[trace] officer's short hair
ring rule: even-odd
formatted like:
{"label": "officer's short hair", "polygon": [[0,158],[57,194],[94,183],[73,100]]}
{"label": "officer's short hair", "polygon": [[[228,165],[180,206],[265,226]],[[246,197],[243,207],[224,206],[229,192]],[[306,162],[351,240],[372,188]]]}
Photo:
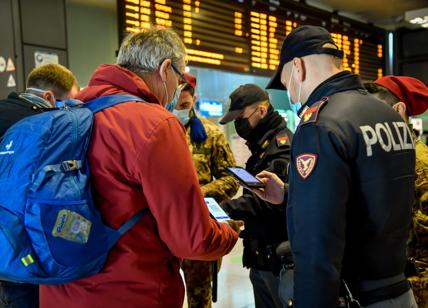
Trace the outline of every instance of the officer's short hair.
{"label": "officer's short hair", "polygon": [[165,59],[171,59],[172,63],[180,67],[185,65],[186,50],[184,44],[176,32],[171,29],[152,26],[151,28],[137,33],[132,33],[125,38],[120,47],[117,59],[117,64],[139,75],[155,72]]}
{"label": "officer's short hair", "polygon": [[391,92],[386,88],[376,84],[372,82],[366,82],[365,81],[364,86],[369,93],[373,94],[377,94],[378,98],[387,103],[388,105],[393,106],[401,100],[398,98]]}
{"label": "officer's short hair", "polygon": [[46,64],[38,67],[31,71],[27,78],[27,88],[37,88],[43,90],[49,90],[53,92],[55,96],[59,98],[62,97],[70,92],[74,86],[78,87],[78,83],[76,78],[70,70],[63,66],[59,64]]}

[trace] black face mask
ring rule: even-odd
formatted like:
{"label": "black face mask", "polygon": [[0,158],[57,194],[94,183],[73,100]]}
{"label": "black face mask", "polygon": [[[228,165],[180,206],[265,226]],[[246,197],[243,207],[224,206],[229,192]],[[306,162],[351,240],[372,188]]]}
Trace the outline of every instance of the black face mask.
{"label": "black face mask", "polygon": [[248,140],[249,136],[250,136],[253,129],[250,125],[248,118],[239,118],[234,121],[234,125],[237,133],[240,137],[246,140]]}

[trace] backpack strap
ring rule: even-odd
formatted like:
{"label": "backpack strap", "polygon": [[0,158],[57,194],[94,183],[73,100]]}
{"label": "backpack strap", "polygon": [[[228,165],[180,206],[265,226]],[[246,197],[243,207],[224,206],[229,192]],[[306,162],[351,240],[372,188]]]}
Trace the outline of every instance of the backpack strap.
{"label": "backpack strap", "polygon": [[118,229],[117,231],[122,235],[132,228],[143,216],[149,212],[149,208],[146,208],[140,211],[136,214],[129,220]]}
{"label": "backpack strap", "polygon": [[[146,102],[139,97],[132,95],[126,95],[118,94],[114,95],[104,96],[87,102],[84,106],[89,109],[94,113],[96,113],[105,109],[116,105],[122,103],[134,101],[139,102]],[[111,249],[114,245],[120,237],[129,230],[145,215],[149,212],[149,208],[145,208],[137,213],[129,220],[118,229],[114,237],[109,240],[109,245]]]}
{"label": "backpack strap", "polygon": [[147,214],[150,210],[149,208],[146,208],[138,212],[118,229],[117,229],[109,239],[108,241],[109,249],[111,249],[116,243],[123,234],[124,234],[134,226],[143,216]]}
{"label": "backpack strap", "polygon": [[121,103],[130,102],[130,101],[145,102],[145,101],[138,97],[133,95],[123,94],[118,94],[114,95],[105,96],[92,100],[91,100],[84,104],[84,107],[89,109],[94,113],[96,113],[105,109]]}

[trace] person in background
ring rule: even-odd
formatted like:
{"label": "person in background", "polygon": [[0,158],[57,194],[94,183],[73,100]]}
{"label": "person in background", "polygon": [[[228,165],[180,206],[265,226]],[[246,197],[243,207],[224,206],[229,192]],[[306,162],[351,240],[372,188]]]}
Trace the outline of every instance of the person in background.
{"label": "person in background", "polygon": [[184,128],[173,114],[166,110],[166,106],[174,107],[180,94],[178,86],[185,66],[186,50],[181,38],[171,29],[153,27],[144,31],[131,34],[121,43],[116,65],[101,65],[93,74],[88,85],[77,97],[84,102],[109,95],[124,94],[136,96],[146,102],[129,101],[104,110],[95,114],[91,143],[88,150],[88,155],[94,199],[107,225],[116,229],[142,209],[147,208],[151,211],[123,235],[109,253],[108,259],[102,271],[94,275],[62,285],[44,285],[40,287],[40,303],[43,308],[67,307],[72,308],[101,307],[106,308],[129,307],[171,308],[182,307],[184,299],[184,285],[179,272],[181,259],[215,260],[231,251],[237,240],[240,224],[235,222],[220,223],[211,218],[202,194],[193,162],[187,145]]}
{"label": "person in background", "polygon": [[[79,90],[77,79],[70,70],[59,64],[46,64],[32,70],[26,80],[26,90],[22,93],[11,92],[7,98],[0,100],[0,139],[11,126],[20,120],[31,115],[35,115],[55,106],[57,100],[66,100],[75,97]],[[34,308],[38,307],[39,289],[37,285],[25,284],[0,281],[0,307],[11,308]]]}
{"label": "person in background", "polygon": [[[196,77],[185,73],[187,84],[182,88],[179,99],[173,112],[184,126],[186,130],[187,143],[191,153],[194,164],[196,168],[202,192],[205,197],[212,197],[219,203],[232,198],[238,190],[239,186],[230,174],[227,172],[226,167],[230,167],[235,165],[235,161],[228,143],[223,133],[218,126],[206,119],[197,117],[194,107],[196,99],[195,93],[196,83]],[[213,272],[214,267],[213,262],[184,259],[182,263],[182,268],[184,273],[188,306],[190,308],[204,307],[206,308],[211,307],[212,297],[212,290],[211,286],[213,275],[218,274]],[[216,261],[219,265],[221,260]]]}
{"label": "person in background", "polygon": [[[244,246],[243,257],[243,266],[250,269],[250,279],[253,286],[256,308],[263,308],[282,307],[278,294],[280,281],[278,276],[282,266],[280,257],[275,253],[279,244],[287,240],[285,216],[285,206],[281,207],[276,206],[262,200],[249,190],[245,189],[243,195],[239,198],[224,202],[220,205],[232,219],[243,220],[245,224],[245,229],[241,234]],[[219,123],[224,124],[233,121],[237,134],[247,141],[246,144],[251,152],[251,156],[247,161],[245,169],[250,173],[254,175],[263,170],[269,170],[285,181],[287,180],[287,166],[289,162],[290,146],[292,139],[292,133],[287,129],[285,121],[274,109],[270,102],[268,92],[253,84],[246,84],[239,87],[230,94],[230,106],[229,110]]]}
{"label": "person in background", "polygon": [[[410,130],[400,116],[389,107],[367,93],[358,75],[343,70],[342,60],[343,54],[335,44],[331,35],[325,28],[305,25],[294,29],[286,38],[281,49],[280,63],[267,88],[288,90],[292,103],[302,106],[297,113],[301,119],[292,143],[288,190],[287,223],[294,263],[294,289],[293,308],[333,308],[348,302],[349,307],[383,308],[390,307],[417,307],[410,285],[404,275],[406,260],[406,243],[410,226],[414,188],[415,152]],[[264,190],[255,190],[261,197],[274,203],[282,204],[286,191],[283,182],[274,173],[262,172],[257,177],[266,184]]]}
{"label": "person in background", "polygon": [[[419,308],[428,308],[428,147],[413,134],[415,144],[416,158],[415,171],[416,175],[415,180],[415,193],[413,206],[412,227],[407,249],[408,257],[407,276],[411,284]],[[403,119],[410,127],[409,116],[417,116],[425,112],[428,108],[428,87],[421,81],[415,78],[404,76],[385,76],[371,83],[364,83],[366,89],[375,96],[398,112]]]}
{"label": "person in background", "polygon": [[56,106],[56,101],[61,100],[66,100],[70,98],[74,98],[77,94],[79,90],[79,86],[76,78],[70,70],[59,64],[46,64],[33,69],[27,77],[25,92],[21,93],[11,92],[8,97],[0,101],[0,136],[2,136],[10,126],[27,116],[33,115],[42,112],[46,109],[52,108]]}

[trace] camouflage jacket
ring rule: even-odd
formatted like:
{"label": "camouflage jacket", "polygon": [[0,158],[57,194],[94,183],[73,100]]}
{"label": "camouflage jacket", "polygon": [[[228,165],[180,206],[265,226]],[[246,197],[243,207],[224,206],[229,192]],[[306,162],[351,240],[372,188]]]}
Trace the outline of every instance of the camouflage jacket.
{"label": "camouflage jacket", "polygon": [[237,183],[227,171],[226,167],[235,166],[235,161],[229,145],[222,131],[213,123],[206,119],[200,118],[208,136],[206,141],[202,143],[196,143],[191,141],[190,134],[190,126],[186,127],[187,140],[198,175],[202,191],[205,197],[212,197],[219,203],[225,200],[231,199],[236,193],[239,187]]}
{"label": "camouflage jacket", "polygon": [[423,269],[428,269],[428,147],[419,140],[415,140],[416,158],[416,165],[415,170],[416,174],[415,183],[415,198],[413,207],[412,230],[411,236],[408,248],[409,257],[415,258],[417,265]]}

